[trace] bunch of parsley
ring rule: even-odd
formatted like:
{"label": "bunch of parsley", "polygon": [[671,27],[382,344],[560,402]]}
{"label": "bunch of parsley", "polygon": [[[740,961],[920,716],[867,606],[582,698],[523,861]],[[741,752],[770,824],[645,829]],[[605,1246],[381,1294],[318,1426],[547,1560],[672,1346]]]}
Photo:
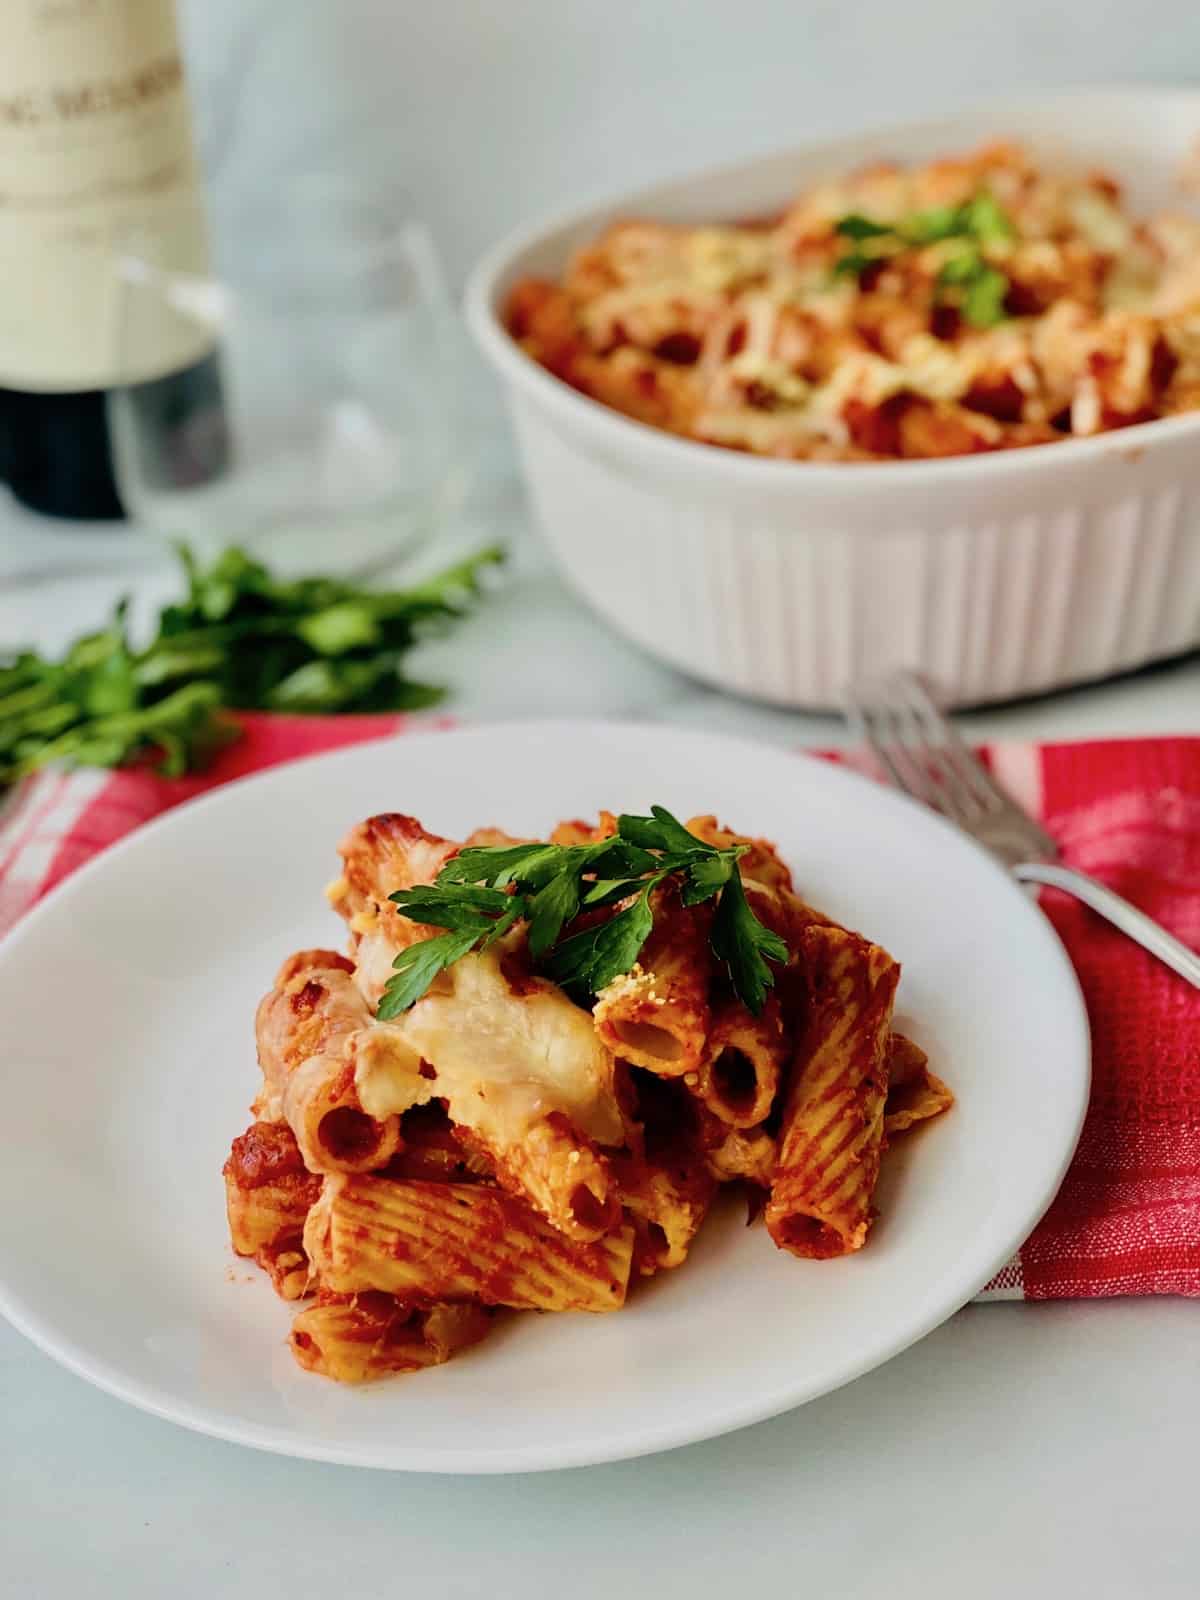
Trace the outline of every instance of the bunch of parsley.
{"label": "bunch of parsley", "polygon": [[980,328],[992,327],[1005,318],[1005,301],[1010,285],[1008,277],[985,256],[985,246],[1012,241],[1016,235],[1012,223],[993,196],[983,190],[959,205],[937,207],[915,213],[895,224],[884,224],[858,213],[847,214],[835,225],[836,234],[850,242],[847,249],[834,265],[834,275],[860,277],[868,268],[908,250],[920,249],[944,241],[954,241],[954,248],[940,268],[935,284],[939,300],[957,305],[967,323]]}
{"label": "bunch of parsley", "polygon": [[440,700],[442,689],[411,680],[404,673],[404,655],[426,628],[458,618],[479,590],[483,574],[502,558],[498,547],[483,550],[426,582],[406,590],[374,591],[328,576],[280,580],[238,548],[229,548],[205,568],[182,546],[185,596],[161,611],[152,643],[140,650],[130,640],[124,601],[107,628],[77,640],[58,660],[27,651],[0,661],[0,786],[53,762],[110,767],[155,756],[163,773],[175,776],[203,765],[218,746],[237,736],[237,726],[223,708],[318,713],[421,708]]}
{"label": "bunch of parsley", "polygon": [[[634,966],[653,927],[652,892],[668,879],[675,879],[685,907],[716,899],[710,942],[738,997],[757,1015],[775,978],[767,961],[784,962],[789,954],[785,942],[761,923],[747,902],[738,863],[747,846],[717,848],[691,834],[664,808],[654,806],[649,816],[621,815],[615,836],[587,845],[565,846],[541,843],[468,849],[449,860],[433,885],[400,890],[389,897],[406,917],[447,931],[407,947],[397,956],[377,1014],[385,1021],[399,1015],[423,995],[436,976],[471,951],[489,948],[519,921],[527,922],[529,949],[535,962],[581,1004]],[[561,936],[580,914],[622,902],[628,902],[615,915]]]}

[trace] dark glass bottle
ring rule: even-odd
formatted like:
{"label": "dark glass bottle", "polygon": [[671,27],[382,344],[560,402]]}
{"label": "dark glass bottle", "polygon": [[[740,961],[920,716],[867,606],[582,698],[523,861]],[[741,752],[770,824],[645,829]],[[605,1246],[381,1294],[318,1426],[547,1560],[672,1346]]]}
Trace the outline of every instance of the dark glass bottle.
{"label": "dark glass bottle", "polygon": [[122,516],[108,429],[106,391],[118,384],[130,388],[149,451],[161,437],[164,463],[174,482],[198,482],[224,471],[228,456],[218,354],[165,319],[133,348],[121,345],[116,258],[122,249],[147,249],[157,267],[200,275],[208,271],[203,212],[173,0],[5,0],[4,48],[0,53],[0,469],[19,501],[52,516],[88,520]]}

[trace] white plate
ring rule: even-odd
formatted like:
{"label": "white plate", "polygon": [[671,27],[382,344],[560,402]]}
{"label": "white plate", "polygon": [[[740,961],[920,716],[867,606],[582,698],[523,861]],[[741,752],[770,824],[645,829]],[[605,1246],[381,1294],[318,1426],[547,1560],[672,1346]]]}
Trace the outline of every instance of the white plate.
{"label": "white plate", "polygon": [[[966,1302],[1020,1243],[1052,1199],[1077,1139],[1089,1087],[1088,1030],[1077,982],[1050,926],[1002,872],[936,818],[865,780],[791,753],[689,732],[608,724],[537,724],[404,737],[290,765],[188,805],[99,858],[39,906],[1,946],[0,1309],[48,1354],[111,1393],[184,1426],[282,1453],[362,1465],[430,1471],[495,1472],[584,1465],[677,1446],[769,1417],[842,1384],[900,1352]],[[904,963],[898,1011],[959,1096],[956,1110],[887,1156],[879,1224],[859,1257],[806,1264],[781,1253],[731,1205],[712,1218],[686,1267],[647,1286],[617,1316],[517,1316],[481,1347],[440,1369],[354,1391],[301,1373],[284,1344],[290,1314],[259,1274],[228,1251],[220,1167],[256,1087],[252,1011],[279,961],[295,948],[343,939],[321,896],[344,828],[375,810],[404,809],[451,836],[488,821],[524,833],[606,807],[643,810],[657,802],[684,816],[703,810],[778,841],[806,895],[887,945]]]}

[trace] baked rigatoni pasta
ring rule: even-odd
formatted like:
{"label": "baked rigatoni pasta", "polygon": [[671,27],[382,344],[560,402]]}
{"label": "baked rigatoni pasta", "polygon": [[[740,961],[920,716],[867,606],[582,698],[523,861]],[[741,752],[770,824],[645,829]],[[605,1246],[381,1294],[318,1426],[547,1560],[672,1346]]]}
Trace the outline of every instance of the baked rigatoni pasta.
{"label": "baked rigatoni pasta", "polygon": [[293,1134],[285,1123],[254,1122],[233,1144],[224,1168],[227,1212],[232,1246],[238,1255],[253,1258],[268,1274],[282,1299],[298,1299],[307,1291],[309,1274],[302,1242],[307,1214],[320,1193],[321,1178],[307,1169]]}
{"label": "baked rigatoni pasta", "polygon": [[806,930],[803,943],[814,985],[811,1014],[798,1043],[789,1092],[782,1113],[779,1155],[765,1214],[768,1229],[776,1243],[798,1255],[823,1259],[862,1248],[870,1225],[873,1195],[882,1153],[892,1013],[900,969],[887,951],[839,927],[814,927]]}
{"label": "baked rigatoni pasta", "polygon": [[281,1299],[303,1302],[289,1344],[305,1370],[353,1384],[439,1364],[485,1339],[497,1311],[616,1312],[644,1279],[683,1266],[723,1184],[741,1186],[778,1246],[815,1259],[860,1249],[872,1219],[876,1179],[888,1139],[950,1107],[953,1098],[918,1046],[891,1027],[899,967],[885,951],[807,905],[774,845],[699,814],[686,827],[658,807],[651,814],[559,823],[545,842],[485,827],[458,843],[397,812],[371,817],[347,834],[331,901],[348,926],[349,953],[304,949],[284,962],[255,1019],[261,1082],[250,1129],[235,1140],[224,1170],[232,1246],[265,1269]]}
{"label": "baked rigatoni pasta", "polygon": [[376,1007],[391,972],[393,959],[401,949],[435,932],[399,915],[388,897],[397,890],[433,882],[442,866],[459,848],[454,842],[427,832],[415,819],[397,812],[374,815],[350,831],[338,847],[343,861],[343,873],[328,887],[327,896],[333,907],[348,922],[355,980],[369,1004]]}
{"label": "baked rigatoni pasta", "polygon": [[626,1148],[610,1156],[621,1202],[634,1230],[633,1271],[642,1277],[683,1264],[711,1206],[718,1184],[707,1163],[705,1141],[701,1134],[703,1111],[693,1103],[686,1085],[680,1079],[664,1079],[643,1069],[629,1069],[626,1106],[629,1122]]}
{"label": "baked rigatoni pasta", "polygon": [[407,1306],[386,1293],[365,1292],[348,1296],[324,1295],[319,1303],[301,1313],[294,1321],[288,1342],[297,1361],[304,1369],[347,1383],[359,1383],[397,1373],[412,1372],[443,1363],[460,1350],[479,1342],[488,1332],[493,1322],[486,1308],[470,1303],[449,1303],[420,1308]]}
{"label": "baked rigatoni pasta", "polygon": [[614,1055],[663,1076],[685,1076],[699,1070],[710,1025],[709,993],[712,965],[708,940],[709,915],[706,907],[684,907],[673,889],[658,895],[653,931],[636,966],[609,984],[598,997],[594,1010],[596,1032]]}
{"label": "baked rigatoni pasta", "polygon": [[299,953],[284,963],[270,992],[261,1000],[256,1017],[256,1042],[265,1085],[254,1107],[264,1120],[284,1120],[290,1126],[309,1171],[367,1171],[386,1162],[399,1143],[399,1121],[394,1115],[376,1119],[364,1111],[356,1090],[353,1051],[356,1038],[371,1026],[372,1015],[354,981],[352,964],[333,951],[312,950]]}
{"label": "baked rigatoni pasta", "polygon": [[[552,984],[530,975],[512,979],[504,972],[502,950],[465,956],[453,969],[442,992],[424,995],[399,1024],[386,1024],[360,1044],[355,1079],[362,1104],[381,1119],[439,1099],[452,1120],[490,1160],[500,1183],[531,1201],[557,1227],[576,1238],[598,1238],[620,1218],[609,1174],[596,1143],[620,1144],[623,1129],[612,1086],[613,1060],[583,1014]],[[389,1048],[392,1034],[401,1037],[408,1054]]]}
{"label": "baked rigatoni pasta", "polygon": [[672,1158],[657,1161],[641,1156],[623,1154],[615,1158],[619,1196],[634,1231],[633,1256],[635,1271],[643,1276],[682,1265],[705,1219],[717,1185],[700,1150],[680,1149]]}
{"label": "baked rigatoni pasta", "polygon": [[744,1181],[763,1191],[768,1190],[773,1182],[778,1156],[778,1137],[764,1125],[752,1129],[726,1128],[705,1151],[706,1164],[713,1177],[720,1183]]}
{"label": "baked rigatoni pasta", "polygon": [[793,881],[790,869],[780,856],[774,843],[766,839],[738,833],[722,825],[714,815],[705,814],[690,818],[686,824],[687,830],[710,844],[721,847],[738,846],[745,850],[740,862],[743,877],[770,890],[792,890]]}
{"label": "baked rigatoni pasta", "polygon": [[625,1224],[594,1244],[571,1240],[515,1197],[482,1184],[461,1186],[381,1177],[329,1177],[305,1224],[305,1247],[323,1285],[340,1294],[380,1289],[409,1304],[429,1305],[442,1301],[477,1301],[486,1305],[550,1311],[613,1311],[624,1303],[631,1260],[632,1230]]}
{"label": "baked rigatoni pasta", "polygon": [[509,288],[504,318],[512,336],[531,358],[572,387],[644,424],[713,446],[794,461],[855,462],[952,456],[1038,445],[1086,436],[1200,408],[1200,219],[1181,210],[1139,219],[1131,215],[1112,176],[1093,170],[1057,170],[1015,143],[997,141],[908,167],[882,161],[809,185],[777,216],[747,223],[718,218],[702,225],[620,217],[575,253],[558,279],[522,279]]}
{"label": "baked rigatoni pasta", "polygon": [[718,1119],[736,1128],[752,1128],[766,1120],[775,1101],[789,1048],[778,1001],[771,995],[757,1017],[739,1000],[729,1000],[714,1013],[697,1079],[696,1094]]}
{"label": "baked rigatoni pasta", "polygon": [[949,1109],[955,1099],[949,1088],[929,1067],[927,1053],[902,1034],[893,1033],[889,1049],[889,1080],[884,1122],[885,1137],[890,1138]]}

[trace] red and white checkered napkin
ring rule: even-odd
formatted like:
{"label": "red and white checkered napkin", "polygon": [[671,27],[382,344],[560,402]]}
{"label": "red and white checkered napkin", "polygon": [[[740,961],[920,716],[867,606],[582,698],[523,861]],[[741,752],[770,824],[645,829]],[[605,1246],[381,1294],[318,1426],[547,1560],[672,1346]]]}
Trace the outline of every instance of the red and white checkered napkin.
{"label": "red and white checkered napkin", "polygon": [[[1055,1203],[1014,1260],[985,1289],[982,1298],[1050,1299],[1157,1293],[1200,1295],[1200,994],[1075,901],[1049,890],[1042,901],[1072,957],[1088,1002],[1095,1044],[1092,1100],[1078,1152]],[[1200,739],[1150,739],[1044,746],[1002,745],[985,752],[993,769],[1014,795],[1046,822],[1070,863],[1105,880],[1191,945],[1200,949]],[[201,776],[168,781],[147,771],[48,773],[26,783],[0,822],[0,934],[53,885],[142,822],[223,782],[293,758],[403,730],[410,720],[399,716],[308,718],[244,716],[246,735]]]}

